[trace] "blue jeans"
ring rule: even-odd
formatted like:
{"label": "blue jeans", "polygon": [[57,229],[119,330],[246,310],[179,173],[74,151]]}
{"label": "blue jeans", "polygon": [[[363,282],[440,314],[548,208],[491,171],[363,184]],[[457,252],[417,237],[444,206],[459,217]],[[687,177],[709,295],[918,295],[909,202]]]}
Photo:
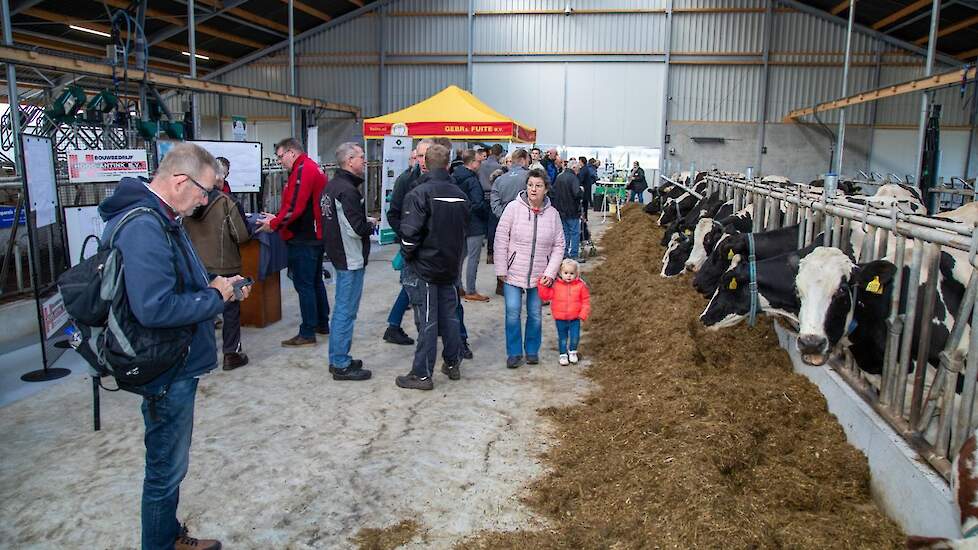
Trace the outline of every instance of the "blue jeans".
{"label": "blue jeans", "polygon": [[442,356],[447,363],[458,364],[461,358],[461,340],[459,332],[458,309],[459,298],[454,284],[433,284],[421,279],[415,271],[407,265],[401,272],[401,282],[408,294],[412,305],[418,334],[417,345],[413,361],[411,373],[420,378],[430,377],[433,372],[437,354],[437,339],[441,335],[443,346]]}
{"label": "blue jeans", "polygon": [[400,327],[403,321],[404,316],[410,306],[410,301],[407,293],[403,287],[402,287],[392,307],[387,320],[390,326]]}
{"label": "blue jeans", "polygon": [[633,191],[635,190],[629,192],[628,202],[631,203],[635,201],[633,200],[637,197],[639,203],[644,205],[644,191]]}
{"label": "blue jeans", "polygon": [[334,303],[331,328],[329,338],[329,364],[339,368],[347,368],[353,358],[349,354],[351,346],[354,326],[362,294],[365,271],[363,268],[355,270],[348,270],[336,269]]}
{"label": "blue jeans", "polygon": [[308,339],[315,339],[315,328],[324,328],[329,326],[329,305],[324,283],[322,263],[323,257],[323,247],[311,244],[295,244],[287,243],[288,259],[288,268],[291,273],[294,287],[298,295],[301,318],[301,323],[299,329],[299,336]]}
{"label": "blue jeans", "polygon": [[566,354],[570,351],[577,351],[579,342],[581,321],[578,319],[573,320],[555,320],[558,338],[558,346],[560,354]]}
{"label": "blue jeans", "polygon": [[[518,357],[524,354],[531,356],[538,356],[541,343],[541,301],[536,287],[528,290],[505,283],[504,288],[505,314],[506,343],[507,357]],[[521,327],[521,317],[524,291],[526,295],[526,302],[527,312],[525,328],[525,342]]]}
{"label": "blue jeans", "polygon": [[581,229],[580,219],[576,218],[561,221],[565,240],[564,255],[567,258],[577,258],[579,254],[579,244]]}
{"label": "blue jeans", "polygon": [[180,531],[180,525],[176,515],[179,499],[179,486],[188,471],[195,398],[198,381],[197,377],[174,381],[166,395],[156,403],[157,420],[153,421],[150,417],[148,402],[144,399],[141,407],[145,426],[144,445],[146,450],[144,479],[141,506],[142,550],[171,549]]}

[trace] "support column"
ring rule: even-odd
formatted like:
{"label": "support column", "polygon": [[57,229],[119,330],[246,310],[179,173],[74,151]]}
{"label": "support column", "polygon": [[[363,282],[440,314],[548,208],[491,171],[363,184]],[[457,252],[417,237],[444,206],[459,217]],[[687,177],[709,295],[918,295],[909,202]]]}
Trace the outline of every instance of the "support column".
{"label": "support column", "polygon": [[[295,56],[294,29],[294,4],[293,0],[288,1],[289,55],[289,93],[294,96],[296,95],[296,79]],[[296,106],[290,107],[290,121],[291,135],[300,139],[296,124],[297,120]]]}
{"label": "support column", "polygon": [[[13,143],[13,164],[15,172],[20,172],[18,160],[22,154],[19,136],[22,130],[20,122],[19,99],[16,80],[16,70],[14,64],[6,62],[6,76],[8,83],[8,97]],[[13,46],[11,24],[11,17],[9,5],[9,0],[0,0],[0,6],[2,6],[3,42],[5,46]]]}
{"label": "support column", "polygon": [[[926,92],[921,95],[921,102],[917,141],[917,149],[915,181],[917,188],[921,186],[921,176],[923,169],[923,154],[928,116],[929,105],[933,96],[933,92]],[[925,70],[925,76],[931,76],[933,72],[936,49],[937,36],[941,4],[940,0],[933,0],[931,11],[931,18]],[[924,196],[925,204],[928,198]]]}
{"label": "support column", "polygon": [[386,78],[386,38],[385,33],[386,29],[385,8],[382,7],[378,9],[379,14],[378,21],[379,28],[378,33],[378,47],[379,59],[378,82],[378,111],[377,115],[382,115],[387,112],[386,103],[385,76]]}
{"label": "support column", "polygon": [[969,178],[971,170],[973,167],[971,163],[972,149],[976,141],[976,133],[978,133],[978,97],[973,96],[972,101],[972,110],[970,120],[970,126],[966,150],[966,155],[963,176],[966,180]]}
{"label": "support column", "polygon": [[[188,29],[191,78],[197,79],[196,47],[195,24],[195,0],[188,0],[187,4],[188,8]],[[201,135],[200,116],[197,100],[197,93],[191,92],[190,96],[194,139],[200,139]]]}
{"label": "support column", "polygon": [[467,46],[466,75],[466,86],[469,92],[474,93],[473,86],[473,59],[474,37],[474,0],[468,0],[467,17]]}
{"label": "support column", "polygon": [[[874,145],[875,132],[878,115],[878,101],[869,102],[870,114],[870,125],[869,140],[866,164],[866,172],[871,174],[872,168],[872,163],[874,152]],[[881,76],[883,43],[880,41],[876,41],[875,70],[873,84],[873,89],[879,89],[881,80]]]}
{"label": "support column", "polygon": [[[855,15],[856,4],[856,0],[850,0],[845,54],[843,75],[841,92],[840,97],[846,97],[848,94],[848,79],[851,62],[851,49]],[[844,106],[840,111],[837,138],[835,160],[833,172],[838,175],[842,173],[844,150],[845,144],[846,114],[847,110]]]}
{"label": "support column", "polygon": [[763,175],[763,155],[766,138],[766,125],[770,68],[770,49],[774,15],[773,8],[773,0],[767,0],[765,10],[763,44],[763,72],[759,105],[759,121],[757,155],[755,164],[758,175]]}
{"label": "support column", "polygon": [[[662,127],[660,137],[660,175],[665,173],[666,160],[669,156],[668,151],[668,145],[666,142],[666,136],[669,132],[668,123],[669,119],[670,71],[672,39],[673,23],[673,0],[666,0],[666,6],[667,28],[665,44],[665,68],[662,111]],[[657,181],[654,186],[658,186],[659,182]]]}

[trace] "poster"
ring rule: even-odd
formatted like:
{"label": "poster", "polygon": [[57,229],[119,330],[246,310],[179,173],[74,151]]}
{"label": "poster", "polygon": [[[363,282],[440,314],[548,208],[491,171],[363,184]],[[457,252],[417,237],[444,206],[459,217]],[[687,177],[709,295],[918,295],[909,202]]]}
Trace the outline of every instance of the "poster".
{"label": "poster", "polygon": [[[230,165],[229,174],[227,180],[233,192],[259,192],[261,188],[261,166],[262,146],[259,142],[214,141],[198,140],[186,142],[195,144],[205,149],[215,157],[223,157],[228,159]],[[176,144],[181,142],[163,140],[157,140],[158,162],[162,161],[168,151]]]}
{"label": "poster", "polygon": [[45,137],[22,135],[25,175],[28,190],[31,211],[35,212],[37,228],[53,224],[56,220],[56,206],[57,202],[54,160],[51,140]]}
{"label": "poster", "polygon": [[398,176],[408,168],[412,144],[412,139],[408,136],[386,136],[384,140],[381,189],[382,202],[381,207],[381,219],[377,239],[380,244],[387,244],[395,242],[395,236],[387,219],[387,212],[390,207],[390,201],[393,190],[394,184]]}
{"label": "poster", "polygon": [[62,296],[60,292],[56,292],[42,303],[42,314],[45,339],[50,339],[69,319]]}
{"label": "poster", "polygon": [[247,121],[246,117],[240,116],[232,116],[232,136],[235,141],[247,141]]}
{"label": "poster", "polygon": [[73,183],[104,182],[116,182],[123,177],[149,177],[146,149],[127,149],[123,150],[67,150],[68,171],[69,181]]}
{"label": "poster", "polygon": [[310,126],[306,128],[307,134],[307,155],[318,164],[321,162],[320,159],[318,141],[318,126]]}
{"label": "poster", "polygon": [[[87,206],[83,207],[64,207],[65,232],[67,236],[70,265],[75,266],[82,260],[92,256],[97,252],[98,244],[94,239],[85,246],[85,241],[92,235],[100,239],[103,235],[104,223],[98,212],[98,206]],[[83,247],[85,254],[82,258]]]}

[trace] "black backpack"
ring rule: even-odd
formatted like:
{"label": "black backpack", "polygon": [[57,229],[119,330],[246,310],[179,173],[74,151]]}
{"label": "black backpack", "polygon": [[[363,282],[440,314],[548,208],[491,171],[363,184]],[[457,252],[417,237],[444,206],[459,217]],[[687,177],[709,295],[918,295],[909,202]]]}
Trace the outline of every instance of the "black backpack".
{"label": "black backpack", "polygon": [[[180,243],[179,230],[168,226],[157,212],[148,207],[138,207],[126,213],[113,229],[105,246],[100,245],[97,253],[68,270],[59,277],[58,284],[68,313],[77,328],[71,344],[101,377],[110,375],[116,379],[117,388],[102,388],[111,391],[121,389],[142,395],[150,401],[151,411],[156,401],[164,396],[178,373],[185,364],[196,325],[172,328],[148,328],[141,325],[132,312],[125,287],[124,272],[124,260],[121,250],[115,248],[115,237],[128,222],[141,215],[151,215],[159,222],[170,245],[186,259],[186,251]],[[143,389],[144,385],[155,380],[168,371],[172,371],[168,382],[160,393],[151,395]],[[174,270],[177,275],[176,292],[181,293],[185,285],[174,257]]]}

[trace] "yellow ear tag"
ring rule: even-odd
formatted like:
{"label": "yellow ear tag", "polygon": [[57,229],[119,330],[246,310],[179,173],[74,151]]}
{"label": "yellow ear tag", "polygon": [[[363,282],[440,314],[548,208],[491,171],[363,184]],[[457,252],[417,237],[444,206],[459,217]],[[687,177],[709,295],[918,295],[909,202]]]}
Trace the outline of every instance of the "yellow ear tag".
{"label": "yellow ear tag", "polygon": [[728,257],[727,255],[728,260],[732,260],[734,256],[734,253],[732,249],[731,248],[728,252]]}
{"label": "yellow ear tag", "polygon": [[738,286],[736,278],[732,278],[728,286],[729,291],[730,290],[736,290]]}
{"label": "yellow ear tag", "polygon": [[684,229],[684,234],[688,236],[692,234],[692,231],[688,229],[686,229],[685,231]]}
{"label": "yellow ear tag", "polygon": [[866,286],[866,291],[871,293],[878,294],[883,294],[883,286],[879,280],[879,276],[875,276]]}

